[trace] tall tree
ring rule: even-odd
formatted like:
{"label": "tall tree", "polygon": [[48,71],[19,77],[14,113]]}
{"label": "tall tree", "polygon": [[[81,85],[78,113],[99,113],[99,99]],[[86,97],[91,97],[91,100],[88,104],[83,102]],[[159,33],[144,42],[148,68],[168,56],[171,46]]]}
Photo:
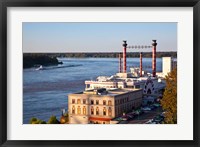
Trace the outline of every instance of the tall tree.
{"label": "tall tree", "polygon": [[161,101],[161,103],[162,107],[165,112],[165,123],[174,124],[178,123],[177,122],[177,70],[176,68],[172,70],[173,71],[169,73],[166,77],[166,86],[163,97]]}

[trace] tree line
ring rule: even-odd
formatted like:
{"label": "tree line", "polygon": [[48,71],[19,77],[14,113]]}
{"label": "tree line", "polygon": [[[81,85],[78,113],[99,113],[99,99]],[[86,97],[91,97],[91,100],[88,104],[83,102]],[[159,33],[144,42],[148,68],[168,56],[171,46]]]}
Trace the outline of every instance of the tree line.
{"label": "tree line", "polygon": [[30,119],[29,124],[67,124],[69,120],[69,116],[68,113],[65,113],[64,115],[63,113],[60,119],[60,121],[55,117],[57,116],[52,115],[47,122],[43,120],[37,119],[39,118],[34,117]]}
{"label": "tree line", "polygon": [[[24,57],[25,56],[45,55],[51,57],[59,57],[76,58],[118,58],[119,56],[119,52],[88,52],[86,53],[24,53]],[[157,58],[166,57],[170,57],[177,58],[177,52],[157,52],[156,54]],[[140,57],[140,52],[127,52],[127,57],[129,58],[136,57],[136,58]],[[143,52],[143,57],[146,58],[152,58],[152,52]]]}

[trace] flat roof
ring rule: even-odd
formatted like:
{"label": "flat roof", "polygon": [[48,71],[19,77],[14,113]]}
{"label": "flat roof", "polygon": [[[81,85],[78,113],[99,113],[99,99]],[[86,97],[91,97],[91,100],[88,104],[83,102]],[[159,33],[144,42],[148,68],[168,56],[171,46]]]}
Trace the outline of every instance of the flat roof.
{"label": "flat roof", "polygon": [[131,88],[118,88],[116,89],[110,90],[106,90],[110,93],[122,94],[125,93],[135,91],[142,90],[138,88],[133,88],[135,89]]}
{"label": "flat roof", "polygon": [[90,90],[89,90],[87,94],[87,90],[85,94],[83,90],[83,92],[72,93],[73,96],[73,94],[78,95],[89,95],[104,96],[115,96],[131,92],[143,90],[138,88],[136,89],[137,88],[134,89],[130,88],[126,88],[120,89],[122,88],[115,88],[117,89],[107,90],[106,91],[106,92],[99,94],[91,93],[94,91]]}

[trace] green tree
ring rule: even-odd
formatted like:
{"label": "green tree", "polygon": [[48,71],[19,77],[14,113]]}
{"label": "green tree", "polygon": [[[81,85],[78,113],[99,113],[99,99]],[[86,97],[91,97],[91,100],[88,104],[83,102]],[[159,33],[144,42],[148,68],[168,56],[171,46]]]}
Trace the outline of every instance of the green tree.
{"label": "green tree", "polygon": [[172,70],[173,71],[169,73],[166,77],[166,86],[161,103],[162,107],[165,112],[165,123],[174,124],[178,123],[177,122],[177,70],[176,68]]}
{"label": "green tree", "polygon": [[39,118],[32,117],[34,118],[31,118],[29,123],[32,124],[46,124],[46,122],[42,120],[37,119]]}
{"label": "green tree", "polygon": [[57,120],[56,116],[51,116],[49,120],[48,119],[48,124],[59,124],[61,123]]}

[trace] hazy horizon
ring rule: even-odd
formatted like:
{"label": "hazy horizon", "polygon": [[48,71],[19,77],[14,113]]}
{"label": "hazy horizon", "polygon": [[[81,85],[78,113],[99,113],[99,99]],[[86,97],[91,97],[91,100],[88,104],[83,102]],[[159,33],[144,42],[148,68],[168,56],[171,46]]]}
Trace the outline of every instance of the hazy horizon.
{"label": "hazy horizon", "polygon": [[[86,53],[124,53],[122,51],[120,52],[23,52],[23,54],[33,54],[31,53],[36,54],[38,53],[39,54],[69,54],[73,53],[77,54]],[[164,52],[178,52],[176,51],[157,51],[157,53]],[[143,52],[146,53],[153,53],[150,51],[145,51],[147,52]],[[133,52],[135,53],[139,53],[142,51],[138,52]]]}

